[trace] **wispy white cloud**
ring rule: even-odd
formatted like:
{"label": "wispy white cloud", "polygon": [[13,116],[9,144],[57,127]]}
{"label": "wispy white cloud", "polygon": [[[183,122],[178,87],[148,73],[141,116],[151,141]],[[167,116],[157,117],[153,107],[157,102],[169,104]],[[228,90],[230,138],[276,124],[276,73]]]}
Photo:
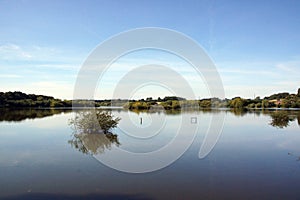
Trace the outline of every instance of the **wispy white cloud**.
{"label": "wispy white cloud", "polygon": [[34,65],[34,67],[44,68],[55,69],[70,70],[76,70],[80,69],[80,66],[75,64],[58,64],[52,63],[54,64],[47,63],[49,64],[42,64]]}
{"label": "wispy white cloud", "polygon": [[27,60],[32,58],[33,57],[32,54],[26,51],[19,46],[15,44],[5,44],[0,46],[0,58],[4,60],[17,59],[25,59]]}
{"label": "wispy white cloud", "polygon": [[262,70],[256,69],[250,70],[246,69],[244,70],[240,68],[241,69],[229,68],[222,68],[218,70],[221,73],[226,73],[235,75],[239,74],[244,75],[263,75],[272,76],[277,74],[273,71],[269,70]]}
{"label": "wispy white cloud", "polygon": [[8,44],[4,44],[0,45],[0,61],[7,60],[12,61],[12,64],[18,62],[22,61],[31,62],[31,64],[38,63],[46,63],[46,64],[55,62],[58,63],[70,63],[71,59],[74,62],[78,57],[67,55],[67,53],[63,51],[58,48],[44,46],[32,45],[21,45],[10,43],[6,43]]}
{"label": "wispy white cloud", "polygon": [[278,70],[283,71],[290,73],[293,73],[300,74],[300,61],[289,61],[285,62],[282,62],[277,64],[276,66]]}

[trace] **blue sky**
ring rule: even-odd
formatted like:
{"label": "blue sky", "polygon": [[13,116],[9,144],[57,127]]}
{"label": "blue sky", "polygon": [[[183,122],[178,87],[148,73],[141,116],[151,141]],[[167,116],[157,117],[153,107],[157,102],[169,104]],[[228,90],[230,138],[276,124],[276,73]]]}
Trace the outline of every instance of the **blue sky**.
{"label": "blue sky", "polygon": [[[1,91],[21,91],[29,93],[46,94],[61,98],[72,98],[76,76],[82,64],[92,50],[103,41],[112,36],[126,30],[144,27],[159,27],[172,29],[184,33],[197,41],[214,61],[222,79],[226,97],[243,96],[241,97],[265,96],[277,92],[285,91],[295,93],[300,84],[300,1],[220,1],[216,0],[176,1],[129,1],[62,1],[0,0],[0,77]],[[179,61],[175,63],[173,57],[160,52],[146,52],[137,53],[121,60],[116,64],[130,67],[144,64],[161,62],[162,56],[165,64],[180,65],[180,69],[189,68]],[[110,98],[115,85],[110,83],[115,83],[122,77],[122,73],[116,74],[108,72],[107,77],[102,80],[107,85],[100,91],[96,91],[96,98]],[[195,80],[184,70],[178,71],[189,81],[197,96],[208,98],[209,94],[201,80]],[[145,88],[135,97],[168,95],[168,93],[156,88]],[[134,65],[129,60],[135,60]]]}

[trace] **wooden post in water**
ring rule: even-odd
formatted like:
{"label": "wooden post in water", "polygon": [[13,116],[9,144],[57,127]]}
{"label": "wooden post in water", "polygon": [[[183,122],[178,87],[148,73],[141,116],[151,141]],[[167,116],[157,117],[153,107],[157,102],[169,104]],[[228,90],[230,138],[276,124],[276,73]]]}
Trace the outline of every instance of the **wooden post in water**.
{"label": "wooden post in water", "polygon": [[142,126],[142,117],[140,117],[140,123]]}

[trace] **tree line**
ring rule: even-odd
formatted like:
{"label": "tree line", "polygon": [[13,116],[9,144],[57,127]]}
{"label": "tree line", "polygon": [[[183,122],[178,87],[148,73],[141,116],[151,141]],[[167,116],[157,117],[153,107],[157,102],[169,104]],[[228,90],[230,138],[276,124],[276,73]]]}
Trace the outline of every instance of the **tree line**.
{"label": "tree line", "polygon": [[68,100],[64,100],[56,99],[54,97],[42,95],[28,94],[23,93],[18,91],[16,92],[0,92],[0,107],[67,107],[72,106],[72,101]]}
{"label": "tree line", "polygon": [[254,99],[247,99],[240,97],[236,97],[229,99],[210,98],[198,100],[188,100],[178,97],[167,98],[154,100],[151,98],[144,99],[136,101],[128,101],[125,105],[124,103],[124,108],[135,110],[148,109],[152,108],[153,109],[161,107],[166,110],[188,108],[202,108],[206,109],[211,108],[227,108],[244,109],[242,108],[251,109],[278,108],[300,108],[300,87],[297,94],[290,94],[286,92],[274,94],[266,97],[262,99],[259,96]]}
{"label": "tree line", "polygon": [[170,96],[154,99],[151,96],[145,99],[135,100],[118,99],[116,100],[74,100],[63,100],[48,96],[43,95],[27,94],[20,92],[0,92],[0,107],[72,107],[72,103],[74,103],[78,106],[86,107],[93,106],[97,107],[104,106],[121,106],[128,109],[135,110],[139,110],[158,109],[162,108],[166,110],[173,110],[185,108],[189,109],[198,108],[235,108],[239,109],[243,108],[252,109],[277,108],[300,108],[300,87],[297,94],[290,94],[286,92],[274,94],[263,98],[257,97],[253,99],[247,99],[240,97],[236,97],[229,99],[210,98],[198,100],[188,100],[182,97]]}
{"label": "tree line", "polygon": [[[39,108],[47,108],[68,107],[72,107],[72,100],[63,100],[50,96],[31,94],[27,94],[22,92],[16,91],[14,92],[0,92],[0,108],[13,108],[17,107],[26,108],[30,107]],[[97,107],[102,106],[111,106],[111,100],[77,100],[75,101],[77,106],[88,107],[86,106],[92,105]],[[125,103],[124,101],[122,105]]]}

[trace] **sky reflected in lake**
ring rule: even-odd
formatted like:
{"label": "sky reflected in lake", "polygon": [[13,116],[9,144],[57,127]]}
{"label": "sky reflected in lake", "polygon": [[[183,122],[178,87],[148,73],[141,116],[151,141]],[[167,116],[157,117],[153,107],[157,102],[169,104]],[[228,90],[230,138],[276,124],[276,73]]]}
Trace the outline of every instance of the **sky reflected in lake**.
{"label": "sky reflected in lake", "polygon": [[[191,111],[179,113],[154,112],[150,113],[143,112],[139,113],[122,110],[112,110],[113,115],[121,118],[119,126],[112,131],[118,137],[113,140],[102,135],[87,135],[74,137],[74,132],[68,124],[69,119],[73,118],[75,114],[69,111],[27,111],[23,111],[22,120],[14,114],[18,111],[1,110],[0,127],[0,198],[31,198],[42,197],[47,199],[64,198],[81,198],[87,197],[105,199],[216,199],[230,199],[234,198],[251,199],[297,199],[300,195],[300,138],[299,129],[300,111],[285,111],[279,114],[273,114],[280,111],[252,111],[248,112],[238,111]],[[197,124],[191,123],[185,124],[188,135],[190,126],[198,126],[196,138],[191,146],[182,157],[169,166],[154,172],[142,174],[132,174],[120,172],[110,168],[97,161],[93,156],[104,154],[115,146],[127,150],[138,152],[148,152],[162,147],[174,137],[183,114],[190,118],[197,117]],[[203,159],[198,159],[198,153],[213,114],[218,116],[221,112],[226,113],[226,117],[223,131],[217,144],[210,154]],[[164,125],[162,130],[154,124]],[[134,121],[134,127],[129,121]]]}

